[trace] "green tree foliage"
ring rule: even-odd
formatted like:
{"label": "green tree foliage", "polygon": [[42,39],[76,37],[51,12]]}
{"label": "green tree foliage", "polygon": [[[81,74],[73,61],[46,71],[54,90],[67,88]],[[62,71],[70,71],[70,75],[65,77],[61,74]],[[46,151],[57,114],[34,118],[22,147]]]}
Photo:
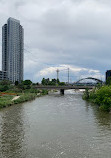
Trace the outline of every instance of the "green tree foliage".
{"label": "green tree foliage", "polygon": [[9,90],[9,86],[7,85],[0,85],[0,91],[3,92]]}
{"label": "green tree foliage", "polygon": [[58,78],[57,80],[57,84],[61,83],[60,82]]}
{"label": "green tree foliage", "polygon": [[49,85],[49,80],[50,82],[49,78],[45,79],[44,77],[41,82],[43,86],[44,85]]}
{"label": "green tree foliage", "polygon": [[59,82],[60,87],[61,86],[64,86],[65,84],[65,82]]}
{"label": "green tree foliage", "polygon": [[87,88],[86,87],[83,98],[84,99],[88,100],[89,98],[89,89]]}
{"label": "green tree foliage", "polygon": [[11,82],[7,80],[2,80],[4,81],[0,81],[0,85],[10,85],[11,83]]}
{"label": "green tree foliage", "polygon": [[83,96],[83,100],[84,99],[88,100],[99,105],[100,109],[106,111],[110,111],[111,107],[111,86],[102,86],[102,87],[94,89],[93,91],[88,91],[86,90]]}
{"label": "green tree foliage", "polygon": [[26,85],[25,89],[31,89],[31,86],[30,85]]}
{"label": "green tree foliage", "polygon": [[100,105],[103,104],[107,105],[111,105],[111,86],[104,86],[102,87],[98,90],[96,92],[96,103]]}
{"label": "green tree foliage", "polygon": [[4,80],[0,82],[0,91],[3,92],[9,90],[11,86],[10,87],[11,82],[6,80]]}
{"label": "green tree foliage", "polygon": [[24,80],[22,83],[25,85],[31,85],[32,83],[32,81],[30,80]]}
{"label": "green tree foliage", "polygon": [[16,86],[20,83],[18,81],[15,81],[15,86]]}
{"label": "green tree foliage", "polygon": [[24,82],[20,83],[19,83],[17,87],[22,90],[26,89],[25,88],[24,84],[22,83]]}
{"label": "green tree foliage", "polygon": [[62,86],[66,84],[64,82],[60,82],[59,79],[55,79],[55,78],[51,80],[48,78],[47,79],[43,78],[41,82],[42,85],[61,85]]}

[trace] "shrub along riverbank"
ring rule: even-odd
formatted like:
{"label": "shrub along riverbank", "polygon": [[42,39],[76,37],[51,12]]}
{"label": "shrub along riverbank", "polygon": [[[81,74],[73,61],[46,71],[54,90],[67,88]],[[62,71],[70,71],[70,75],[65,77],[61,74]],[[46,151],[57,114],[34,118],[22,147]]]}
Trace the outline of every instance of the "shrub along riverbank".
{"label": "shrub along riverbank", "polygon": [[99,108],[100,110],[110,112],[111,110],[111,86],[103,85],[105,86],[99,87],[101,88],[96,88],[91,91],[87,89],[85,91],[83,97],[83,99],[89,101],[98,105],[99,105]]}
{"label": "shrub along riverbank", "polygon": [[29,92],[17,93],[17,96],[21,96],[17,99],[16,100],[12,100],[15,95],[14,96],[7,92],[5,96],[5,94],[2,96],[1,94],[0,99],[0,108],[2,108],[10,106],[16,104],[22,103],[28,101],[30,101],[36,98],[37,97],[42,96],[48,94],[48,91],[47,90],[43,90],[39,91],[38,89],[37,93],[33,92],[34,93],[27,91]]}
{"label": "shrub along riverbank", "polygon": [[[26,80],[21,83],[20,84],[16,82],[15,85],[10,83],[9,81],[1,81],[0,84],[0,108],[11,106],[11,105],[21,103],[35,99],[36,97],[48,94],[48,91],[46,90],[38,90],[34,88],[35,84],[34,86],[30,80]],[[13,98],[16,96],[21,96],[17,99],[13,100]]]}

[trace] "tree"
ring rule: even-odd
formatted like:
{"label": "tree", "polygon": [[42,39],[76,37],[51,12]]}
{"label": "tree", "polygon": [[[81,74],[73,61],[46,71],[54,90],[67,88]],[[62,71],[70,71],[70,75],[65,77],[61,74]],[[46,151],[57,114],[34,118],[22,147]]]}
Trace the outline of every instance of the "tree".
{"label": "tree", "polygon": [[10,81],[6,80],[2,80],[0,83],[0,85],[10,85],[12,83]]}
{"label": "tree", "polygon": [[44,84],[45,86],[45,78],[43,78],[41,82],[43,86]]}
{"label": "tree", "polygon": [[15,86],[16,86],[20,83],[18,81],[15,81]]}
{"label": "tree", "polygon": [[89,89],[87,88],[86,87],[83,98],[87,100],[89,99]]}
{"label": "tree", "polygon": [[43,78],[41,82],[42,85],[59,85],[64,86],[65,84],[65,82],[60,82],[59,79],[55,79],[55,78],[51,80],[48,78],[47,79]]}
{"label": "tree", "polygon": [[31,85],[32,83],[32,81],[30,80],[24,80],[23,83],[25,85]]}
{"label": "tree", "polygon": [[60,82],[58,78],[57,81],[58,85]]}
{"label": "tree", "polygon": [[61,86],[64,86],[65,84],[65,82],[59,82],[60,87]]}
{"label": "tree", "polygon": [[24,90],[25,88],[24,84],[23,83],[19,83],[18,86],[18,88]]}
{"label": "tree", "polygon": [[0,91],[3,92],[9,90],[9,86],[7,85],[0,85]]}
{"label": "tree", "polygon": [[43,86],[44,85],[49,85],[50,80],[48,79],[50,78],[45,79],[44,77],[41,82]]}

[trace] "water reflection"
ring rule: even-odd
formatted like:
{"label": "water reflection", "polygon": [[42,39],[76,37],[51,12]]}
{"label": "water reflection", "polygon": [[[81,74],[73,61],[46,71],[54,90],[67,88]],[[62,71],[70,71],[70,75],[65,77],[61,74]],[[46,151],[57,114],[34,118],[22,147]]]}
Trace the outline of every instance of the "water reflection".
{"label": "water reflection", "polygon": [[18,105],[13,108],[11,107],[7,109],[4,109],[2,114],[1,117],[2,122],[1,123],[1,128],[0,139],[0,143],[1,149],[0,147],[1,158],[9,158],[7,157],[16,158],[20,158],[23,153],[22,148],[24,136],[23,124],[22,115],[22,106],[20,106]]}
{"label": "water reflection", "polygon": [[94,110],[92,110],[96,121],[97,125],[105,128],[106,130],[106,128],[110,130],[111,130],[111,114],[107,112],[104,112],[99,110],[99,106],[92,103],[86,102],[85,102],[87,110],[88,109],[92,108]]}

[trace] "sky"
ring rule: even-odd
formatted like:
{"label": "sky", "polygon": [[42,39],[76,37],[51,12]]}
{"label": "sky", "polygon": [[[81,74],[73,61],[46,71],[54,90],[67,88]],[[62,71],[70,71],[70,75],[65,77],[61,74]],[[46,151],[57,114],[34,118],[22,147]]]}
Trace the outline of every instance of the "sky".
{"label": "sky", "polygon": [[40,82],[43,77],[48,78],[56,78],[57,76],[56,70],[59,69],[59,77],[60,81],[68,81],[68,69],[69,67],[70,82],[74,82],[82,78],[87,77],[95,77],[104,80],[106,70],[111,69],[111,0],[6,0],[0,0],[0,68],[1,70],[2,56],[2,26],[6,23],[8,18],[11,17],[19,20],[24,29],[24,79],[29,79],[35,82]]}

